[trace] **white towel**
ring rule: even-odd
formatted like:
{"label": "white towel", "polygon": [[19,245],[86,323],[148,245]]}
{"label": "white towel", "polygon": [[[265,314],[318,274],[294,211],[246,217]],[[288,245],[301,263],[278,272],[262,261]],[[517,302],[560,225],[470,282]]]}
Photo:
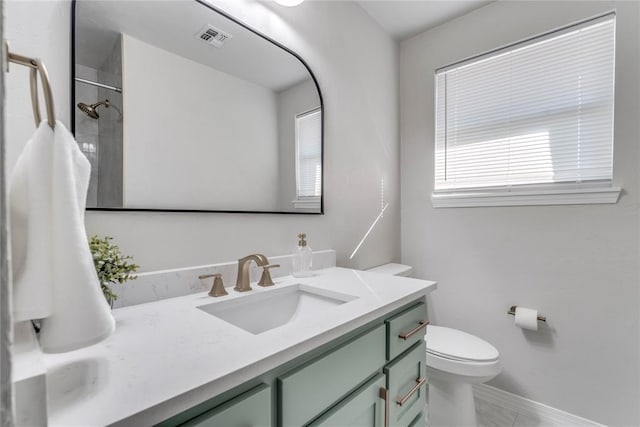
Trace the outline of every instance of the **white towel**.
{"label": "white towel", "polygon": [[16,165],[10,185],[10,228],[12,247],[14,282],[14,320],[43,318],[39,342],[45,352],[69,351],[96,343],[107,337],[115,329],[115,321],[101,291],[88,244],[84,222],[84,212],[90,174],[90,164],[67,129],[58,121],[54,132],[46,122],[42,122],[33,137],[27,144]]}
{"label": "white towel", "polygon": [[52,313],[52,279],[51,250],[52,246],[51,225],[52,213],[50,184],[53,149],[51,129],[41,124],[32,139],[28,141],[17,161],[10,180],[9,193],[10,215],[10,228],[13,281],[13,314],[15,322],[46,317]]}

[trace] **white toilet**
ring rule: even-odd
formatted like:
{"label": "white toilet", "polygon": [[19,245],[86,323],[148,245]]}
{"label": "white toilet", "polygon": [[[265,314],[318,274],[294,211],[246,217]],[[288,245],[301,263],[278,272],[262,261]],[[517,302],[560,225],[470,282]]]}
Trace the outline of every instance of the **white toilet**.
{"label": "white toilet", "polygon": [[[428,384],[428,423],[429,427],[450,426],[476,426],[476,415],[472,389],[472,385],[487,382],[502,371],[498,350],[486,341],[465,332],[446,327],[429,325],[426,329],[426,363]],[[409,276],[412,270],[409,266],[398,264],[386,264],[367,270],[379,273],[404,276]]]}

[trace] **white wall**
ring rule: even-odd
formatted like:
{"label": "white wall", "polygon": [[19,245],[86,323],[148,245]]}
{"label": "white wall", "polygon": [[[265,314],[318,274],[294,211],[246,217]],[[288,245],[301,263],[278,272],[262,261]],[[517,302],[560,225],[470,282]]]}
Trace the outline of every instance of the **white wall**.
{"label": "white wall", "polygon": [[276,93],[269,89],[217,70],[123,34],[122,39],[123,68],[124,134],[124,206],[130,208],[222,209],[232,210],[278,210],[278,126]]}
{"label": "white wall", "polygon": [[[364,268],[399,259],[400,250],[399,203],[399,180],[397,46],[357,5],[347,2],[306,2],[294,8],[243,0],[215,0],[218,6],[297,52],[307,61],[319,80],[325,103],[325,215],[126,213],[88,212],[86,219],[88,232],[113,236],[124,252],[132,254],[143,271],[232,260],[253,252],[262,252],[267,255],[287,253],[295,247],[297,232],[307,232],[312,249],[336,248],[339,265]],[[49,68],[60,117],[68,124],[69,110],[69,1],[26,2],[10,0],[6,12],[8,26],[7,35],[17,52],[42,57]],[[24,85],[18,86],[14,76],[10,75],[7,109],[14,112],[8,121],[13,152],[17,152],[33,131],[28,93],[27,71],[20,70]],[[391,203],[384,216],[354,260],[348,261],[347,257],[380,211],[380,178],[385,180],[386,200]]]}
{"label": "white wall", "polygon": [[[38,56],[44,61],[49,72],[57,108],[57,118],[68,125],[70,116],[69,97],[70,73],[68,47],[60,56],[61,46],[69,46],[69,28],[60,23],[68,23],[69,11],[68,2],[52,1],[41,2],[15,1],[4,1],[2,5],[4,12],[4,36],[10,43],[11,51],[29,56]],[[9,73],[5,74],[3,69],[5,95],[0,101],[4,101],[4,115],[1,119],[5,134],[4,147],[6,151],[6,177],[10,176],[21,149],[34,132],[35,126],[32,114],[29,86],[29,70],[25,67],[11,64]],[[12,404],[16,401],[7,388],[10,358],[6,352],[7,339],[13,341],[13,334],[10,330],[12,323],[8,320],[6,307],[9,281],[3,253],[3,258],[0,267],[2,273],[0,297],[3,301],[0,338],[2,353],[0,357],[2,364],[0,375],[2,402],[0,417],[3,425],[14,425],[11,412]],[[5,241],[4,229],[6,225],[5,217],[2,215],[2,231],[0,231],[3,250]],[[42,95],[40,101],[42,119],[46,117]],[[31,401],[32,408],[38,407],[37,402]],[[31,413],[40,413],[37,409]]]}
{"label": "white wall", "polygon": [[[11,378],[12,373],[11,354],[11,347],[13,339],[13,333],[6,326],[13,324],[10,312],[11,305],[10,300],[11,290],[9,266],[8,242],[7,205],[7,187],[5,159],[5,134],[4,129],[0,129],[0,324],[3,328],[0,338],[0,426],[11,426],[15,425],[13,390]],[[4,3],[0,1],[0,38],[4,38],[5,29],[4,24]],[[0,77],[0,100],[4,100],[5,92],[5,78],[3,73]],[[0,106],[0,117],[4,123],[5,117],[5,106],[3,102]]]}
{"label": "white wall", "polygon": [[[619,426],[640,425],[639,279],[638,174],[640,46],[639,16],[640,2],[496,2],[401,43],[400,51],[402,187],[402,262],[415,266],[417,276],[439,281],[439,288],[430,301],[431,318],[434,323],[462,329],[493,342],[500,352],[505,370],[491,385],[596,421]],[[617,52],[614,180],[626,190],[616,205],[432,209],[429,197],[433,188],[434,70],[455,61],[617,8]],[[506,312],[513,303],[536,308],[549,319],[538,333],[521,331]]]}
{"label": "white wall", "polygon": [[[70,64],[69,53],[70,49],[69,2],[59,0],[45,1],[31,1],[9,0],[5,2],[5,37],[9,42],[12,51],[28,56],[37,56],[43,60],[49,73],[55,100],[57,119],[63,121],[68,127],[70,114]],[[6,94],[5,104],[6,108],[7,164],[9,177],[21,149],[35,130],[29,90],[29,69],[12,64],[5,80]],[[41,113],[43,120],[46,116],[44,100],[41,95]]]}

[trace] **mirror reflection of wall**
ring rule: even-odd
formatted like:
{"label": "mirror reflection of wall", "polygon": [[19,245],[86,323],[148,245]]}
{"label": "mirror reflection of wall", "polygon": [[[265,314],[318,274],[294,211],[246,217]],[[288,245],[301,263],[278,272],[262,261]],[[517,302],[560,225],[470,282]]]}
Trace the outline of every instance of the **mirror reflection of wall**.
{"label": "mirror reflection of wall", "polygon": [[[155,47],[123,34],[123,58],[125,66],[124,97],[127,109],[125,127],[126,142],[125,187],[125,207],[153,208],[190,206],[196,209],[205,209],[221,201],[242,210],[277,210],[277,200],[272,195],[273,189],[277,188],[278,167],[276,97],[271,90]],[[172,70],[150,78],[149,69]],[[179,175],[168,171],[182,171]],[[252,167],[242,168],[248,162]],[[162,99],[156,97],[160,91]]]}
{"label": "mirror reflection of wall", "polygon": [[[75,108],[76,138],[92,164],[92,177],[87,206],[101,208],[176,210],[203,210],[320,213],[322,190],[322,116],[320,95],[315,81],[304,64],[292,54],[197,1],[95,1],[79,0],[76,4],[75,44],[76,54],[76,103],[93,104],[108,99],[110,104],[97,106],[98,120]],[[79,78],[123,88],[121,93],[79,82]]]}
{"label": "mirror reflection of wall", "polygon": [[279,93],[278,100],[279,133],[281,137],[279,148],[280,154],[280,205],[285,206],[293,204],[294,208],[302,210],[317,210],[320,206],[321,184],[322,176],[321,172],[322,148],[322,112],[318,105],[314,83],[308,80]]}

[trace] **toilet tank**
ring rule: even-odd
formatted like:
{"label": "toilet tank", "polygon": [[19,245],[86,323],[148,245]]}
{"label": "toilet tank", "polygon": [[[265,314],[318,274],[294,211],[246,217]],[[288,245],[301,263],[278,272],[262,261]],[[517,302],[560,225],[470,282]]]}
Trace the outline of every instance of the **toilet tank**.
{"label": "toilet tank", "polygon": [[412,267],[407,265],[400,264],[394,263],[388,263],[372,268],[366,270],[368,271],[390,275],[399,276],[410,276],[412,272]]}

